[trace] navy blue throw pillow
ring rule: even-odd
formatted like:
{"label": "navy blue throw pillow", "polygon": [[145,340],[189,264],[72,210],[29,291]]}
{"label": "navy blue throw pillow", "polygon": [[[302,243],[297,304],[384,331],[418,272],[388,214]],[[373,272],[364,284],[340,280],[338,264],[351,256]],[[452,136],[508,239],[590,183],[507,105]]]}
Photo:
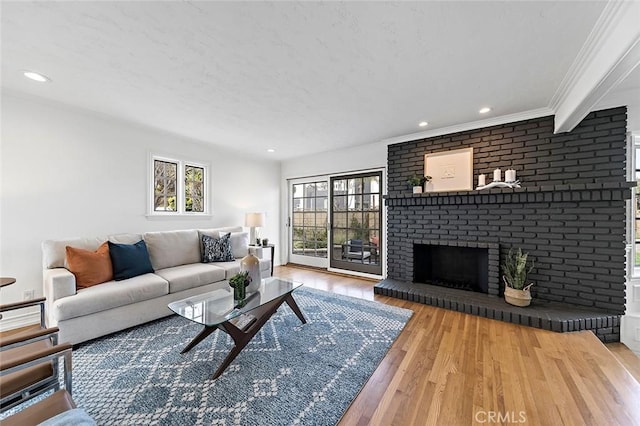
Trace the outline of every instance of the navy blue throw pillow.
{"label": "navy blue throw pillow", "polygon": [[130,278],[148,273],[154,273],[149,257],[145,241],[141,240],[133,245],[108,242],[110,255],[113,268],[113,276],[116,281],[124,280]]}

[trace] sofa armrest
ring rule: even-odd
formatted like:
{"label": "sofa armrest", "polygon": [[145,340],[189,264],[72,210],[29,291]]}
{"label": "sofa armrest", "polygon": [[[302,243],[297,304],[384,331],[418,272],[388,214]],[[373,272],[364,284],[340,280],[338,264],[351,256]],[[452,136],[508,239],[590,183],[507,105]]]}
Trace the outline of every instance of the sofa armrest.
{"label": "sofa armrest", "polygon": [[76,285],[75,276],[65,268],[54,268],[52,269],[45,269],[43,273],[43,278],[44,294],[47,300],[47,303],[50,304],[59,299],[76,294]]}
{"label": "sofa armrest", "polygon": [[248,249],[250,254],[252,254],[258,258],[261,259],[265,258],[264,257],[263,247],[259,246],[249,246]]}

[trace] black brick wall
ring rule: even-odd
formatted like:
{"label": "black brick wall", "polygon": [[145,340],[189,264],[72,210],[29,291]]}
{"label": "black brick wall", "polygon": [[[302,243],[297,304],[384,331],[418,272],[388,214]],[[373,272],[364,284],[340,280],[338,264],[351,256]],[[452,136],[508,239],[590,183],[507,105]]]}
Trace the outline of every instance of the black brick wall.
{"label": "black brick wall", "polygon": [[[388,277],[409,282],[413,280],[412,254],[407,252],[407,241],[436,240],[455,240],[499,244],[502,259],[511,247],[521,247],[535,259],[536,267],[530,277],[535,284],[532,290],[535,298],[599,308],[615,313],[624,313],[625,293],[625,200],[631,195],[625,180],[626,139],[626,107],[592,112],[572,132],[553,135],[553,117],[547,117],[392,145],[388,146],[388,245]],[[425,153],[443,151],[467,147],[474,147],[474,179],[480,173],[486,173],[488,183],[495,168],[514,168],[524,188],[515,190],[505,189],[481,191],[412,195],[406,181],[410,175],[423,173]]]}

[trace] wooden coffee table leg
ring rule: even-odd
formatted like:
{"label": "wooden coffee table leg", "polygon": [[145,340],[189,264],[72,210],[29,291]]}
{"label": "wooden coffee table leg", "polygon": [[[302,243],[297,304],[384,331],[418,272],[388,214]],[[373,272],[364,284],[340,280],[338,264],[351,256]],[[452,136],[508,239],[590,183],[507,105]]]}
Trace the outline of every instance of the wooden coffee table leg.
{"label": "wooden coffee table leg", "polygon": [[307,323],[300,309],[290,293],[285,296],[274,300],[249,312],[256,317],[256,321],[244,331],[240,330],[228,321],[222,323],[213,327],[205,327],[185,348],[181,353],[185,353],[195,346],[212,333],[218,328],[228,334],[233,340],[235,344],[215,373],[212,378],[217,379],[246,346],[284,302],[288,304],[303,324]]}
{"label": "wooden coffee table leg", "polygon": [[214,327],[209,327],[205,326],[205,327],[186,347],[181,351],[181,355],[187,352],[207,337],[217,329],[217,327],[213,326]]}
{"label": "wooden coffee table leg", "polygon": [[243,349],[260,330],[283,303],[286,302],[292,309],[303,323],[307,323],[291,294],[288,294],[287,296],[279,298],[260,307],[251,311],[250,314],[254,315],[257,319],[247,330],[243,331],[239,329],[227,321],[217,326],[231,336],[234,341],[235,345],[225,359],[222,364],[213,375],[213,379],[218,378]]}
{"label": "wooden coffee table leg", "polygon": [[248,332],[243,332],[233,325],[227,322],[220,324],[220,328],[230,335],[234,341],[235,344],[222,363],[211,378],[213,379],[217,379],[244,348],[258,331],[263,327],[261,326],[256,326],[256,323],[248,329]]}
{"label": "wooden coffee table leg", "polygon": [[303,324],[306,324],[306,320],[303,315],[301,311],[291,293],[290,293],[286,296],[285,301],[288,305],[293,311]]}

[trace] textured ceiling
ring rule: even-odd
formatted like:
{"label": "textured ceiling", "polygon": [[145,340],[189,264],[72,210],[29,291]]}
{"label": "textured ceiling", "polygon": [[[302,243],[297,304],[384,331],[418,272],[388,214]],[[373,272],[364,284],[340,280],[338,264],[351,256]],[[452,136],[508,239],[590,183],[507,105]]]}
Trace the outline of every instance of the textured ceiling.
{"label": "textured ceiling", "polygon": [[[423,130],[416,123],[426,119],[431,129],[479,120],[477,110],[484,105],[493,105],[492,117],[547,107],[606,3],[584,2],[220,2],[2,2],[2,88],[23,92],[92,110],[214,144],[227,146],[277,160],[353,145],[366,144]],[[38,71],[53,79],[49,84],[36,84],[20,75],[25,68]],[[277,152],[267,155],[266,148],[275,148]]]}

